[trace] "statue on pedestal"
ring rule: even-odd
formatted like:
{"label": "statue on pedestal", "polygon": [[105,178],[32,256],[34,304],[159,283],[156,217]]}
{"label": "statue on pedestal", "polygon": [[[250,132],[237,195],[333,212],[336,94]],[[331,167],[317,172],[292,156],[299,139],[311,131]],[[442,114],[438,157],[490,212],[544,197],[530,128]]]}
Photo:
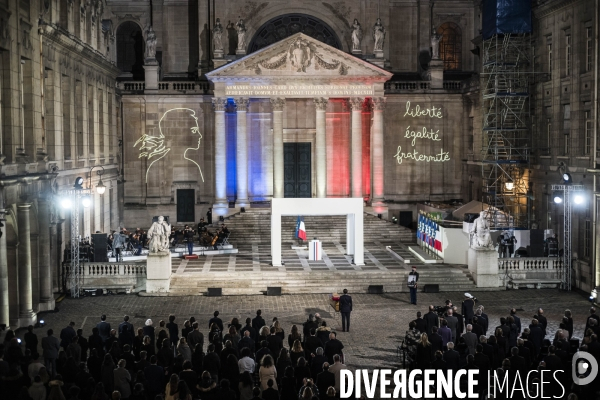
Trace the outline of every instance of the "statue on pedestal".
{"label": "statue on pedestal", "polygon": [[386,32],[381,22],[381,18],[377,18],[376,23],[373,27],[374,50],[375,52],[379,51],[383,51],[384,40],[386,35]]}
{"label": "statue on pedestal", "polygon": [[235,26],[238,37],[238,41],[237,50],[245,50],[246,44],[246,30],[243,19],[241,18],[236,22]]}
{"label": "statue on pedestal", "polygon": [[360,51],[361,49],[361,43],[363,35],[361,26],[357,19],[354,19],[354,22],[352,26],[352,50],[355,51]]}
{"label": "statue on pedestal", "polygon": [[146,54],[145,58],[148,59],[155,59],[156,55],[156,50],[157,40],[156,35],[152,27],[153,26],[149,26],[147,33],[146,44]]}
{"label": "statue on pedestal", "polygon": [[493,250],[494,248],[490,232],[490,227],[487,219],[488,213],[487,211],[482,211],[477,219],[475,219],[473,226],[470,231],[470,247],[476,250]]}
{"label": "statue on pedestal", "polygon": [[440,58],[439,53],[439,45],[440,41],[443,36],[442,34],[437,34],[436,30],[432,31],[432,32],[430,40],[431,40],[432,55],[432,59],[436,60]]}
{"label": "statue on pedestal", "polygon": [[147,233],[149,241],[149,249],[150,253],[156,253],[160,252],[169,251],[169,237],[171,229],[169,224],[164,221],[164,216],[159,216],[158,221],[153,223]]}
{"label": "statue on pedestal", "polygon": [[213,30],[213,42],[214,50],[217,52],[222,52],[223,50],[222,38],[223,32],[223,28],[220,22],[220,18],[217,18]]}

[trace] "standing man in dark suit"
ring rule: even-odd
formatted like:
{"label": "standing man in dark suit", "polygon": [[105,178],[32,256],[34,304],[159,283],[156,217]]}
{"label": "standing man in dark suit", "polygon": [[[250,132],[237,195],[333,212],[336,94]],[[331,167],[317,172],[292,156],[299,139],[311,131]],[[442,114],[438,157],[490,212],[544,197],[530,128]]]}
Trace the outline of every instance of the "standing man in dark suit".
{"label": "standing man in dark suit", "polygon": [[465,299],[462,304],[462,312],[464,319],[465,324],[472,324],[472,320],[474,315],[474,306],[475,304],[472,295],[468,293],[464,293]]}
{"label": "standing man in dark suit", "polygon": [[51,378],[57,374],[56,366],[56,362],[60,349],[60,343],[59,339],[53,336],[53,330],[49,329],[47,332],[47,337],[43,338],[41,342],[42,346],[44,359],[46,368]]}
{"label": "standing man in dark suit", "polygon": [[426,332],[428,336],[432,334],[432,330],[434,326],[439,327],[439,320],[438,316],[434,311],[434,306],[430,304],[429,308],[429,312],[423,316],[427,326],[427,330]]}
{"label": "standing man in dark suit", "polygon": [[68,347],[70,343],[71,344],[73,337],[77,336],[76,335],[76,332],[74,328],[75,324],[74,322],[70,322],[68,326],[62,329],[60,336],[61,343],[60,344],[62,348],[63,348],[66,353]]}
{"label": "standing man in dark suit", "polygon": [[102,339],[103,342],[107,342],[106,341],[110,336],[111,328],[110,324],[106,321],[106,315],[102,314],[104,315],[101,315],[101,320],[96,326],[98,329],[99,334]]}
{"label": "standing man in dark suit", "polygon": [[427,326],[426,322],[424,320],[420,311],[418,312],[417,313],[417,317],[414,321],[417,329],[420,333],[426,332]]}
{"label": "standing man in dark suit", "polygon": [[515,325],[517,326],[518,332],[520,335],[521,331],[522,331],[520,318],[516,315],[516,311],[517,312],[515,308],[512,308],[510,311],[510,316],[512,316],[514,320]]}
{"label": "standing man in dark suit", "polygon": [[455,372],[460,368],[460,354],[454,350],[454,343],[450,341],[447,345],[448,350],[444,353],[443,358],[447,365],[447,368]]}
{"label": "standing man in dark suit", "polygon": [[[416,270],[416,266],[412,266],[412,270],[409,274],[409,278],[408,285],[410,292],[410,303],[416,305],[417,303],[417,290],[418,284],[419,274]],[[414,281],[411,281],[411,276],[415,276]]]}
{"label": "standing man in dark suit", "polygon": [[348,290],[344,288],[342,295],[339,300],[339,306],[342,319],[342,324],[343,332],[349,332],[350,320],[350,314],[352,310],[352,298],[348,294]]}
{"label": "standing man in dark suit", "polygon": [[257,334],[264,325],[265,327],[265,321],[261,315],[262,311],[260,309],[256,311],[256,316],[252,321],[252,326],[255,330]]}

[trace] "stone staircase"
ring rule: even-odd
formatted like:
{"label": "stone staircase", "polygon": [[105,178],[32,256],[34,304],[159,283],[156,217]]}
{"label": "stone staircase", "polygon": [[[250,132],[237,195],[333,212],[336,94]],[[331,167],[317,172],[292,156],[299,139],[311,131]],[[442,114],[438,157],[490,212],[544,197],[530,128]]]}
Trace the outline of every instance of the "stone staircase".
{"label": "stone staircase", "polygon": [[[234,246],[253,243],[270,244],[271,213],[269,209],[249,209],[244,213],[238,213],[226,218],[226,225],[232,233],[229,240]],[[385,244],[396,243],[416,243],[416,234],[409,229],[378,218],[365,212],[364,217],[364,242],[371,242],[378,241]],[[308,239],[316,237],[323,242],[337,241],[343,244],[346,240],[346,216],[305,216],[304,220]],[[282,220],[282,244],[294,244],[298,242],[295,236],[295,229],[298,217],[284,216]]]}
{"label": "stone staircase", "polygon": [[[280,272],[272,271],[235,273],[225,272],[213,272],[203,273],[200,279],[195,279],[186,274],[172,276],[171,282],[170,295],[204,295],[208,292],[208,288],[222,288],[223,295],[243,295],[264,294],[268,287],[282,287],[282,294],[307,294],[340,292],[345,288],[354,293],[367,293],[369,285],[382,285],[385,293],[402,292],[409,293],[406,285],[408,270],[381,272],[352,271],[348,272]],[[438,265],[434,267],[420,267],[419,291],[427,284],[438,284],[441,292],[468,292],[475,293],[479,291],[497,290],[499,289],[477,289],[467,273],[460,267]]]}

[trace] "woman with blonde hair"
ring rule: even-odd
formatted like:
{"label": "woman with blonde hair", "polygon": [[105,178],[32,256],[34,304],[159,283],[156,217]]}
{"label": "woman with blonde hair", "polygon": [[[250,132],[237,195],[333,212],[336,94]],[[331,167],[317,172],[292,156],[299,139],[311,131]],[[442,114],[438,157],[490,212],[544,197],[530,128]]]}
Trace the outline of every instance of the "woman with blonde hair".
{"label": "woman with blonde hair", "polygon": [[270,328],[266,325],[262,327],[259,332],[259,336],[258,341],[256,341],[257,344],[261,343],[263,340],[267,340],[267,338],[270,334]]}
{"label": "woman with blonde hair", "polygon": [[428,340],[428,336],[426,333],[422,333],[420,339],[417,344],[417,355],[416,360],[417,364],[417,368],[421,369],[425,369],[429,368],[431,363],[433,360],[433,348]]}
{"label": "woman with blonde hair", "polygon": [[172,374],[169,381],[166,386],[165,393],[165,400],[175,400],[179,397],[177,396],[178,392],[179,378],[177,374]]}
{"label": "woman with blonde hair", "polygon": [[259,371],[260,384],[262,392],[268,388],[267,383],[269,379],[272,379],[274,383],[273,385],[273,389],[278,390],[277,383],[277,373],[276,368],[274,364],[273,358],[268,354],[263,357],[261,361],[261,365]]}
{"label": "woman with blonde hair", "polygon": [[275,320],[272,325],[275,329],[275,333],[277,337],[278,336],[283,340],[281,341],[285,340],[285,336],[283,328],[281,328],[280,322],[277,320]]}
{"label": "woman with blonde hair", "polygon": [[297,325],[293,325],[291,329],[291,332],[288,336],[288,344],[290,349],[293,347],[294,341],[298,340],[302,343],[302,336],[299,332]]}
{"label": "woman with blonde hair", "polygon": [[313,392],[311,388],[310,387],[306,387],[308,388],[305,388],[300,398],[300,400],[312,400],[313,396]]}
{"label": "woman with blonde hair", "polygon": [[290,350],[290,357],[292,365],[297,365],[297,362],[300,357],[305,357],[305,353],[303,348],[302,347],[300,340],[295,340]]}
{"label": "woman with blonde hair", "polygon": [[228,333],[223,337],[223,342],[225,342],[229,339],[233,345],[237,348],[238,344],[241,339],[240,335],[236,326],[232,324],[229,327]]}

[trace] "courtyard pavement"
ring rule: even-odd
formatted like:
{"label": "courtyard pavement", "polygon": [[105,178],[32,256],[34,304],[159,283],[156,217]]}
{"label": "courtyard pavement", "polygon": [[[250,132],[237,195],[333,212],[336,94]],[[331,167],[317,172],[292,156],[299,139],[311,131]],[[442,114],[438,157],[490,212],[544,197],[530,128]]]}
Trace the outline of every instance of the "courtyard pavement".
{"label": "courtyard pavement", "polygon": [[[343,343],[348,366],[352,368],[397,368],[401,366],[396,351],[408,327],[408,322],[415,318],[417,311],[426,312],[429,304],[442,305],[446,299],[451,299],[454,304],[460,304],[462,294],[454,293],[418,293],[418,305],[410,305],[408,294],[400,293],[377,295],[351,293],[354,310],[351,315],[351,328],[349,333],[341,332],[341,320],[339,314],[335,314],[328,304],[327,294],[271,296],[237,296],[215,297],[196,296],[184,297],[142,297],[135,295],[113,295],[75,299],[66,299],[57,304],[58,312],[43,313],[38,316],[45,321],[46,327],[34,329],[40,340],[51,327],[57,336],[70,321],[74,321],[77,328],[83,328],[85,337],[90,335],[101,314],[105,313],[112,327],[117,328],[124,315],[128,315],[135,328],[141,327],[147,318],[151,318],[157,327],[160,319],[167,320],[169,314],[174,314],[181,330],[185,320],[192,316],[198,320],[206,338],[208,322],[216,309],[225,323],[237,316],[242,324],[247,316],[254,317],[256,309],[262,309],[265,320],[270,321],[276,316],[281,322],[287,336],[293,324],[301,325],[306,320],[309,313],[319,312],[331,327],[338,332],[338,337]],[[499,317],[507,316],[511,307],[518,308],[523,327],[527,327],[538,306],[542,307],[547,318],[549,335],[553,335],[566,309],[573,311],[574,325],[574,336],[581,338],[590,304],[584,294],[572,292],[561,292],[555,289],[529,290],[471,293],[476,296],[490,318],[490,328],[499,325]],[[20,330],[17,335],[22,337],[25,330]]]}

